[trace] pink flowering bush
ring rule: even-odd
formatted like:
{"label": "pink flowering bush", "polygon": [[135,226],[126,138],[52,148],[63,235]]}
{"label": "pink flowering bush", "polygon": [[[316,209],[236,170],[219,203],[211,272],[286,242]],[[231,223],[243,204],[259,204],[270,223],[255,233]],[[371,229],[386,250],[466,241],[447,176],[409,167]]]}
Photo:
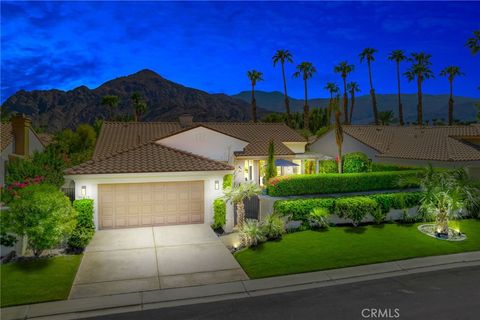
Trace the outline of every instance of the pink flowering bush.
{"label": "pink flowering bush", "polygon": [[24,188],[31,185],[36,185],[41,183],[45,180],[43,176],[36,176],[33,178],[27,178],[23,181],[16,181],[9,183],[5,184],[5,186],[1,188],[1,201],[7,204],[15,199],[19,199],[20,195],[19,196],[19,191]]}

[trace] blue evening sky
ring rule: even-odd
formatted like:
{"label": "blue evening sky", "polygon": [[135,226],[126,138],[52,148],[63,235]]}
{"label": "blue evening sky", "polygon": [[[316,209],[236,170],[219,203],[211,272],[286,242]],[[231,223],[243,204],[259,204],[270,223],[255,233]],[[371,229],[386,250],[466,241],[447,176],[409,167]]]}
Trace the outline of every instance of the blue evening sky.
{"label": "blue evening sky", "polygon": [[[396,93],[395,65],[385,58],[392,49],[402,49],[408,52],[424,51],[432,54],[433,68],[436,74],[447,65],[459,65],[466,75],[455,80],[455,94],[480,97],[480,92],[476,89],[480,84],[480,54],[474,57],[464,45],[474,30],[480,28],[480,2],[257,2],[169,2],[1,2],[1,102],[20,89],[28,90],[57,88],[67,90],[84,84],[90,88],[95,88],[107,80],[148,68],[177,83],[215,93],[221,92],[233,94],[250,88],[245,71],[254,68],[263,72],[265,81],[258,84],[257,89],[266,91],[283,90],[279,68],[273,68],[271,58],[276,49],[285,48],[293,52],[295,63],[310,61],[316,66],[318,72],[309,84],[310,97],[327,96],[324,86],[327,81],[341,81],[340,76],[333,74],[333,65],[346,59],[357,66],[349,80],[359,81],[363,94],[368,93],[367,66],[359,63],[358,54],[365,46],[379,49],[373,67],[374,85],[378,93]],[[425,93],[448,93],[448,81],[438,75],[435,79],[426,81],[424,87]],[[289,77],[288,82],[290,96],[301,98],[303,94],[302,80]],[[404,79],[403,92],[416,93],[416,86]],[[287,65],[287,75],[294,73],[294,65]]]}

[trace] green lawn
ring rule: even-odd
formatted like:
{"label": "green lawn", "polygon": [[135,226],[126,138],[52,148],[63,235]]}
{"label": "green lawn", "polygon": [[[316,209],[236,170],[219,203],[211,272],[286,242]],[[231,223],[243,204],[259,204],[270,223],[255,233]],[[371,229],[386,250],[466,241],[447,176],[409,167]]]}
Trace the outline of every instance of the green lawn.
{"label": "green lawn", "polygon": [[284,235],[282,240],[264,243],[254,249],[245,249],[235,254],[236,258],[250,278],[257,278],[345,267],[418,257],[480,250],[480,220],[462,220],[452,222],[452,225],[467,235],[468,239],[461,242],[451,242],[437,239],[424,235],[416,229],[419,224],[408,225],[388,224],[356,227],[332,227],[325,231],[305,231]]}
{"label": "green lawn", "polygon": [[24,304],[66,299],[67,298],[77,270],[83,255],[69,255],[50,258],[44,258],[33,261],[18,263],[10,263],[0,266],[1,280],[1,307]]}

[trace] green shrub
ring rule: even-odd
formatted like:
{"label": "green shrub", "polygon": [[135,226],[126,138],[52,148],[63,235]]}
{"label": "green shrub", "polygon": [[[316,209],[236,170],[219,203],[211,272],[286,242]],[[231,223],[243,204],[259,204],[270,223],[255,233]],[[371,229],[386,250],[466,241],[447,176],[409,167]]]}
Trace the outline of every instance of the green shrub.
{"label": "green shrub", "polygon": [[[336,201],[339,199],[346,199],[357,198],[358,196],[353,197],[333,198],[318,198],[304,199],[282,200],[276,201],[274,204],[274,211],[280,215],[285,216],[290,216],[292,220],[298,220],[309,221],[309,214],[316,208],[324,208],[331,213],[335,212]],[[377,206],[385,216],[391,209],[396,209],[411,208],[419,205],[422,196],[422,192],[400,192],[396,193],[374,194],[362,197],[367,197],[375,201]]]}
{"label": "green shrub", "polygon": [[319,161],[319,173],[337,173],[338,171],[338,166],[336,161],[334,160],[321,160],[323,161]]}
{"label": "green shrub", "polygon": [[366,172],[370,171],[370,162],[371,162],[367,156],[367,155],[361,152],[352,152],[354,153],[349,153],[345,155],[342,157],[343,163],[343,172],[346,173],[355,173]]}
{"label": "green shrub", "polygon": [[[284,176],[271,179],[270,183],[267,187],[267,193],[271,196],[284,196],[313,194],[338,193],[367,191],[376,190],[401,189],[401,188],[418,187],[419,179],[415,178],[422,176],[424,171],[416,170],[410,171],[381,172],[361,173],[337,174],[296,175]],[[400,186],[400,181],[411,181],[409,184],[405,183]]]}
{"label": "green shrub", "polygon": [[226,223],[226,204],[224,200],[225,199],[219,198],[215,199],[213,204],[214,214],[212,227],[213,229],[217,229],[223,227]]}
{"label": "green shrub", "polygon": [[356,226],[360,223],[367,214],[371,214],[377,209],[377,205],[376,201],[368,197],[362,196],[357,196],[359,197],[341,198],[335,201],[335,212],[340,218],[344,218],[352,220],[353,225]]}
{"label": "green shrub", "polygon": [[308,221],[311,228],[328,228],[329,224],[329,219],[330,215],[329,211],[326,208],[318,207],[316,208],[315,208],[309,213],[308,217]]}
{"label": "green shrub", "polygon": [[37,257],[45,250],[54,248],[62,243],[65,238],[71,234],[76,224],[76,212],[72,207],[69,199],[60,191],[55,186],[44,184],[32,185],[20,190],[17,199],[9,203],[9,209],[2,214],[2,224],[5,224],[6,231],[22,236],[27,236],[28,246]]}
{"label": "green shrub", "polygon": [[232,174],[228,174],[223,177],[223,190],[228,189],[226,188],[231,188],[232,186],[233,179],[233,175]]}
{"label": "green shrub", "polygon": [[392,171],[401,171],[408,170],[421,169],[416,167],[410,166],[404,166],[386,163],[372,162],[371,161],[370,167],[370,171],[373,172]]}
{"label": "green shrub", "polygon": [[282,218],[275,214],[271,214],[273,215],[269,215],[263,220],[262,225],[263,231],[267,239],[277,239],[281,237],[284,232],[285,234],[285,222]]}
{"label": "green shrub", "polygon": [[79,200],[75,200],[72,205],[77,212],[77,223],[75,228],[68,240],[68,246],[70,250],[75,251],[83,251],[92,239],[95,232],[95,227],[93,219],[93,200],[89,199],[83,199]]}
{"label": "green shrub", "polygon": [[279,214],[283,216],[288,216],[292,220],[307,220],[307,216],[316,208],[326,208],[329,212],[333,212],[335,200],[334,198],[313,198],[311,199],[282,200],[274,202],[274,211]]}
{"label": "green shrub", "polygon": [[384,212],[380,206],[377,206],[377,207],[374,211],[370,213],[373,218],[373,219],[376,224],[380,224],[381,223],[385,220],[386,216],[386,212]]}
{"label": "green shrub", "polygon": [[253,219],[247,219],[244,224],[243,227],[240,231],[240,236],[242,240],[244,246],[249,247],[253,246],[254,247],[260,243],[266,240],[265,234],[263,229],[258,221]]}

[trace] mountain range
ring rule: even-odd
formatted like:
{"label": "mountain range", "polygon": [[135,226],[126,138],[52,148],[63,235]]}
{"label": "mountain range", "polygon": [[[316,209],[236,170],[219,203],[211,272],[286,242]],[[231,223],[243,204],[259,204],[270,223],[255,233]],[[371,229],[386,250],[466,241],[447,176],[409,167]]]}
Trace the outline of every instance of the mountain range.
{"label": "mountain range", "polygon": [[[36,127],[42,127],[48,132],[54,132],[66,128],[74,128],[82,123],[92,123],[97,119],[108,119],[108,110],[100,104],[104,95],[115,95],[119,97],[119,105],[115,112],[116,116],[124,117],[132,114],[131,94],[139,91],[148,105],[148,110],[142,117],[141,121],[176,121],[179,115],[186,113],[193,114],[195,121],[249,121],[251,117],[251,92],[247,90],[231,96],[223,94],[212,94],[193,88],[189,88],[166,79],[151,70],[145,69],[131,75],[117,78],[106,82],[94,89],[83,86],[67,91],[54,89],[48,90],[18,91],[2,104],[2,109],[26,114],[31,117]],[[284,98],[282,93],[277,91],[272,92],[256,91],[259,119],[271,112],[284,112]],[[424,94],[424,119],[447,119],[448,95],[432,95]],[[455,97],[455,118],[462,120],[474,120],[476,113],[475,103],[480,99],[465,97]],[[372,121],[371,103],[368,94],[356,98],[353,120],[354,123],[368,123]],[[416,121],[417,94],[403,94],[402,98],[406,121]],[[377,94],[379,110],[392,110],[397,113],[397,94]],[[327,107],[328,99],[318,98],[309,100],[310,108]],[[290,103],[293,111],[303,111],[303,100],[290,97]]]}
{"label": "mountain range", "polygon": [[[423,104],[424,120],[440,119],[448,119],[448,105],[449,95],[437,95],[423,94]],[[454,118],[465,121],[471,121],[475,120],[477,110],[475,106],[480,100],[474,98],[459,96],[454,96]],[[284,94],[278,91],[268,92],[255,90],[257,104],[265,109],[276,112],[284,112],[285,108],[284,103]],[[353,123],[364,124],[372,122],[373,118],[371,99],[369,95],[362,95],[355,98],[355,103],[353,117]],[[404,118],[406,122],[415,122],[417,119],[417,94],[402,94],[401,97],[404,110]],[[398,102],[397,94],[376,94],[377,102],[380,111],[392,110],[397,117],[398,111]],[[316,98],[309,100],[309,108],[328,107],[329,98]],[[303,112],[304,100],[289,97],[292,111]],[[251,99],[251,91],[243,91],[231,97],[240,99],[249,102]]]}
{"label": "mountain range", "polygon": [[[48,90],[19,91],[10,97],[3,103],[2,107],[9,111],[23,113],[31,117],[35,126],[44,128],[48,132],[55,132],[64,128],[73,128],[82,123],[92,123],[99,118],[104,119],[108,118],[108,110],[100,104],[102,97],[106,95],[115,95],[119,97],[119,103],[115,116],[124,116],[132,114],[131,96],[133,92],[139,92],[147,103],[148,110],[142,117],[142,121],[176,121],[179,115],[186,113],[194,114],[194,119],[200,121],[250,121],[251,108],[249,103],[223,94],[211,94],[197,89],[189,88],[165,79],[153,71],[145,69],[129,76],[121,77],[106,82],[93,90],[83,86],[67,91],[54,89]],[[257,114],[261,117],[269,113],[260,107]]]}

